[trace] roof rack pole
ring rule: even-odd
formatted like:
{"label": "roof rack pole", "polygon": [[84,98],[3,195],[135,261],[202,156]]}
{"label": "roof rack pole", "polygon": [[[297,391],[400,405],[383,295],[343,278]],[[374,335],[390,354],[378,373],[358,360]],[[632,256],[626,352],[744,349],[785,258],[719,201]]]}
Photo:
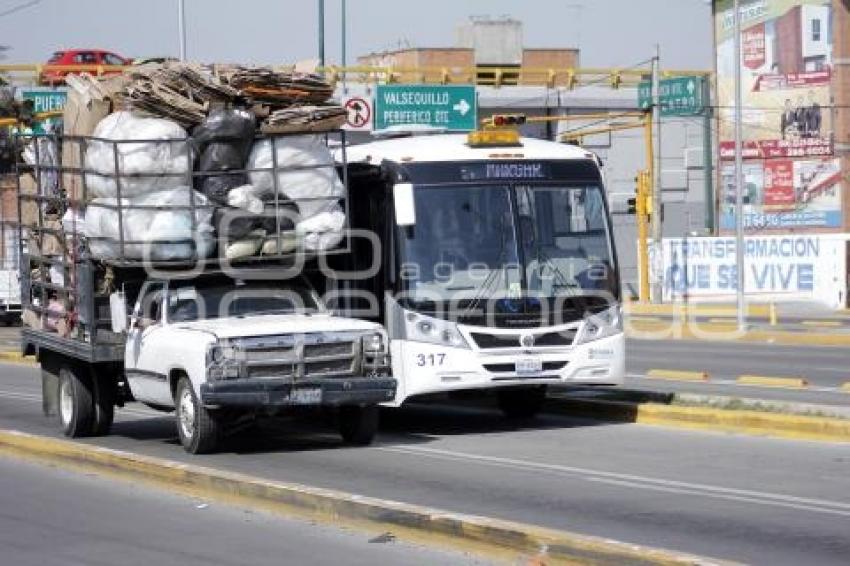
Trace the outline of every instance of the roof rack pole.
{"label": "roof rack pole", "polygon": [[122,206],[121,183],[119,168],[119,158],[117,148],[119,142],[113,140],[109,140],[112,145],[116,188],[116,199],[119,241],[119,257],[122,261],[125,257],[125,244],[123,226],[123,213]]}

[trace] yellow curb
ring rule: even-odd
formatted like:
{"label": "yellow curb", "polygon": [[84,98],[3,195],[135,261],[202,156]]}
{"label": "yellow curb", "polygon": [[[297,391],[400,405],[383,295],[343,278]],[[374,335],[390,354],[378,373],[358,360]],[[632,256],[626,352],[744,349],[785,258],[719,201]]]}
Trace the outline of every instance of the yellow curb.
{"label": "yellow curb", "polygon": [[[677,314],[681,317],[692,316],[727,316],[736,317],[737,309],[735,305],[713,304],[707,304],[703,303],[697,304],[680,303],[666,304],[636,303],[624,303],[624,312],[628,314],[669,315]],[[747,317],[761,317],[766,318],[770,316],[770,305],[747,305]]]}
{"label": "yellow curb", "polygon": [[709,381],[709,374],[706,372],[657,369],[652,369],[646,372],[646,378],[671,380],[690,381]]}
{"label": "yellow curb", "polygon": [[766,330],[749,330],[742,333],[738,332],[735,323],[724,324],[686,323],[641,324],[637,321],[627,321],[627,335],[632,338],[646,340],[664,340],[677,339],[731,342],[769,343],[793,346],[797,345],[820,346],[850,346],[850,333],[789,332]]}
{"label": "yellow curb", "polygon": [[660,318],[641,315],[629,315],[629,320],[637,322],[645,322],[660,323],[664,320]]}
{"label": "yellow curb", "polygon": [[656,564],[663,565],[730,564],[717,560],[516,522],[448,512],[442,510],[337,491],[263,479],[242,474],[165,460],[81,443],[38,436],[11,430],[0,430],[0,453],[109,476],[125,481],[142,481],[157,487],[236,505],[246,506],[320,522],[333,526],[376,532],[391,532],[399,538],[423,544],[450,546],[480,555],[526,561],[532,559],[548,564]]}
{"label": "yellow curb", "polygon": [[18,352],[0,351],[0,362],[10,363],[27,364],[37,364],[35,357],[25,356]]}
{"label": "yellow curb", "polygon": [[830,320],[805,320],[800,323],[805,326],[824,327],[840,327],[844,324],[840,321]]}
{"label": "yellow curb", "polygon": [[584,400],[561,400],[559,408],[568,415],[653,425],[725,432],[799,440],[834,442],[850,442],[850,420],[838,418],[783,414],[748,410],[734,410],[705,407],[682,406],[653,403],[642,404],[616,401]]}
{"label": "yellow curb", "polygon": [[743,375],[736,378],[736,383],[740,385],[744,385],[779,388],[800,389],[808,387],[808,382],[804,378],[792,377],[777,377],[769,376]]}

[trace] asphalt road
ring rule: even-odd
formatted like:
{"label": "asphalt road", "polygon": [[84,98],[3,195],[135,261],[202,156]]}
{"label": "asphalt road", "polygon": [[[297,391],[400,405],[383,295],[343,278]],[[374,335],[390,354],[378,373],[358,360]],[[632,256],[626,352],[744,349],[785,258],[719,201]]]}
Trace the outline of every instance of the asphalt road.
{"label": "asphalt road", "polygon": [[[611,424],[547,415],[524,425],[506,423],[495,410],[454,407],[422,406],[386,412],[377,445],[369,448],[344,448],[334,432],[312,421],[277,421],[230,438],[219,455],[191,458],[178,446],[173,420],[135,405],[119,411],[113,436],[86,441],[100,445],[266,477],[463,512],[522,521],[616,539],[757,564],[845,564],[850,553],[850,448],[846,445],[768,439],[629,424]],[[0,365],[0,427],[56,436],[56,424],[41,416],[37,373],[31,368]]]}
{"label": "asphalt road", "polygon": [[[796,347],[765,344],[670,340],[666,341],[627,340],[627,387],[651,390],[667,390],[825,404],[850,407],[850,394],[839,390],[842,384],[850,381],[850,350],[837,347]],[[805,377],[811,386],[805,390],[785,390],[761,387],[740,386],[733,383],[736,377],[744,374],[785,377]],[[645,379],[645,373],[651,369],[663,369],[705,371],[711,375],[710,383],[676,383]]]}
{"label": "asphalt road", "polygon": [[381,563],[418,565],[423,564],[480,564],[464,554],[441,551],[382,538],[289,519],[263,512],[231,507],[155,490],[141,486],[0,457],[0,545],[3,563],[17,566],[54,564],[95,566],[173,564],[184,566],[298,564],[354,564],[368,566]]}

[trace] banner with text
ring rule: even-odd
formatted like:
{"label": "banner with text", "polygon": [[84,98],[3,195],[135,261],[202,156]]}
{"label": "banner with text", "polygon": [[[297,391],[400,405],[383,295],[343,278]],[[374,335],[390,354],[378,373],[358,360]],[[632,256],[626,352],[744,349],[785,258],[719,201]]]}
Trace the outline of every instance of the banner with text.
{"label": "banner with text", "polygon": [[[753,236],[745,238],[745,293],[750,300],[816,301],[840,309],[846,305],[847,282],[846,271],[846,254],[848,235],[813,235]],[[737,285],[736,250],[735,239],[728,237],[709,237],[705,238],[668,238],[663,241],[664,301],[680,301],[686,299],[705,299],[730,300],[735,296]]]}

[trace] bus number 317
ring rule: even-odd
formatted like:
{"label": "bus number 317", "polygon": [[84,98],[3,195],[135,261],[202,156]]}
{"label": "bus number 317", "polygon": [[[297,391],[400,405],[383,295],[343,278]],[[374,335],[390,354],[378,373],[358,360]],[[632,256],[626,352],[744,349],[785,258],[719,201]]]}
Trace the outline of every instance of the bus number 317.
{"label": "bus number 317", "polygon": [[417,366],[423,367],[424,366],[439,366],[443,365],[446,354],[444,353],[439,353],[435,354],[417,354],[416,359]]}

